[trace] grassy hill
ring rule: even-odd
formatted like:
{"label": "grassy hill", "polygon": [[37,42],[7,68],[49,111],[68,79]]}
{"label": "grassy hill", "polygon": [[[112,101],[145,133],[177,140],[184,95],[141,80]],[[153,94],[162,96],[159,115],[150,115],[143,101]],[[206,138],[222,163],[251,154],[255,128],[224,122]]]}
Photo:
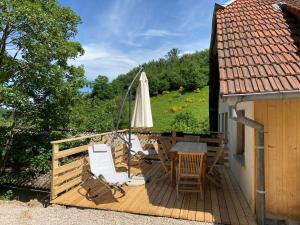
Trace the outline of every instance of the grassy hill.
{"label": "grassy hill", "polygon": [[199,93],[193,92],[188,92],[181,94],[177,91],[174,91],[153,97],[151,99],[151,106],[152,110],[154,127],[151,129],[158,131],[166,131],[170,130],[170,125],[174,119],[177,114],[181,112],[190,112],[196,117],[199,122],[208,119],[208,102],[209,88],[205,87],[198,92]]}

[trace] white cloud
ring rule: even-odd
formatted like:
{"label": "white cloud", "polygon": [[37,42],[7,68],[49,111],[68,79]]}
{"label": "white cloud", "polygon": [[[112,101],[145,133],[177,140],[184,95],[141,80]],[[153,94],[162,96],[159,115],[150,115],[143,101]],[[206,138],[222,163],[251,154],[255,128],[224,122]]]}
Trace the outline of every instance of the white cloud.
{"label": "white cloud", "polygon": [[169,49],[164,48],[160,48],[152,50],[138,49],[125,53],[118,50],[110,47],[97,44],[91,44],[89,45],[84,45],[85,53],[84,55],[74,60],[70,61],[70,64],[77,65],[84,65],[85,70],[85,74],[88,80],[93,80],[99,75],[104,75],[108,76],[111,80],[115,78],[120,74],[126,73],[131,69],[139,65],[152,59],[157,59],[163,57]]}
{"label": "white cloud", "polygon": [[153,37],[158,37],[175,36],[179,36],[183,35],[181,33],[171,32],[167,30],[157,29],[148,29],[148,30],[142,33],[138,34],[138,35],[142,36]]}
{"label": "white cloud", "polygon": [[87,79],[91,80],[95,79],[98,75],[106,75],[111,79],[117,76],[118,74],[125,73],[132,68],[138,64],[138,62],[128,55],[121,52],[115,49],[103,45],[91,44],[89,45],[82,45],[85,51],[84,55],[74,60],[70,61],[71,64],[76,65],[84,65],[85,69],[85,72]]}

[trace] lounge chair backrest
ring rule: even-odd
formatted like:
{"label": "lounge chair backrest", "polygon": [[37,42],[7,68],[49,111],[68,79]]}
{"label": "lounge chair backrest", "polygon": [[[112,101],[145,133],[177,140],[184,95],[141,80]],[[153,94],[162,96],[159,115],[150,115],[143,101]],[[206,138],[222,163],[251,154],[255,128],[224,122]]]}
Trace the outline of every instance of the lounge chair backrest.
{"label": "lounge chair backrest", "polygon": [[105,144],[96,144],[92,146],[89,146],[88,151],[90,163],[90,168],[92,173],[96,175],[98,177],[99,175],[103,175],[105,179],[116,176],[116,172],[112,156],[111,147]]}
{"label": "lounge chair backrest", "polygon": [[[131,134],[131,142],[132,146],[131,150],[136,153],[141,152],[143,152],[144,151],[141,144],[139,139],[137,135],[133,134],[132,136]],[[127,141],[129,138],[129,137],[127,134],[125,138],[126,138]]]}

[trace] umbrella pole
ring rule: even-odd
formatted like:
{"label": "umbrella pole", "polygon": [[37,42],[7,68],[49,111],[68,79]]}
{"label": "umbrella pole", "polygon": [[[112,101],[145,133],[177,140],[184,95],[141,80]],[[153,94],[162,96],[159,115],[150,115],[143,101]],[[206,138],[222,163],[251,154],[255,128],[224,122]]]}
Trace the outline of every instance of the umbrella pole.
{"label": "umbrella pole", "polygon": [[131,175],[130,173],[131,167],[130,169],[131,165],[131,146],[132,148],[131,140],[131,136],[132,132],[131,127],[131,108],[132,96],[132,92],[130,88],[129,95],[129,115],[128,128],[129,132],[128,136],[129,140],[128,153],[128,175],[129,179]]}

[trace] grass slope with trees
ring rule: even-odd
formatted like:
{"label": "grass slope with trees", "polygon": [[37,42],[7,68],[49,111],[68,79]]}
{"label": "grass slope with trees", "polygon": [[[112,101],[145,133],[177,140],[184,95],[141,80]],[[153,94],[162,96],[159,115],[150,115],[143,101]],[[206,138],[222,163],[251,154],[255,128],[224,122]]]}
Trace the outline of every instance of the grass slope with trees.
{"label": "grass slope with trees", "polygon": [[[152,112],[153,116],[154,126],[151,130],[162,131],[169,131],[173,130],[191,132],[201,133],[205,133],[208,129],[208,87],[204,87],[203,89],[197,91],[191,92],[180,93],[179,91],[173,91],[162,94],[151,98],[151,104]],[[180,124],[178,120],[182,121],[182,117],[187,115],[190,122],[193,118],[197,121],[192,124]]]}

